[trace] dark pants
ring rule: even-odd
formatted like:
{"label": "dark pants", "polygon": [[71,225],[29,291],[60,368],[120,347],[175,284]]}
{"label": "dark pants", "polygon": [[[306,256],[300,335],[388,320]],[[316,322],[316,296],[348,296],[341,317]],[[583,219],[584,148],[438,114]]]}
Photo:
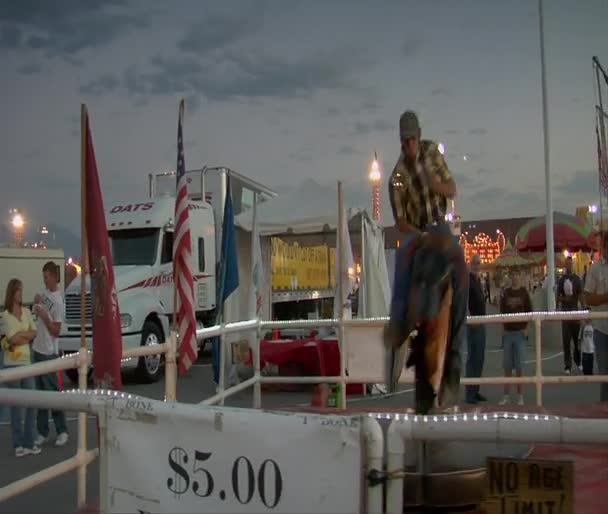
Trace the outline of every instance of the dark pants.
{"label": "dark pants", "polygon": [[[469,378],[478,378],[482,376],[483,367],[485,358],[486,336],[486,329],[485,325],[473,325],[467,327],[467,347],[466,376]],[[465,387],[465,398],[467,402],[475,402],[480,389],[480,385],[469,385]]]}
{"label": "dark pants", "polygon": [[[59,391],[59,387],[57,373],[53,372],[45,375],[36,376],[36,389],[43,391]],[[39,409],[37,416],[37,429],[39,434],[45,438],[49,436],[49,413],[48,409]],[[51,412],[57,435],[63,433],[67,433],[67,427],[65,413],[62,411],[52,410]],[[34,362],[44,362],[58,358],[58,355],[46,355],[33,351],[33,358]]]}
{"label": "dark pants", "polygon": [[564,364],[565,369],[570,370],[572,367],[572,361],[573,359],[570,342],[573,341],[574,345],[574,362],[576,366],[580,366],[581,362],[581,359],[578,340],[580,328],[580,322],[575,320],[570,320],[566,321],[562,321],[562,338],[563,342]]}
{"label": "dark pants", "polygon": [[582,362],[583,374],[588,375],[593,375],[594,359],[594,354],[592,353],[582,353]]}
{"label": "dark pants", "polygon": [[[598,373],[601,375],[608,375],[608,335],[595,329],[594,334],[595,356],[597,363]],[[602,383],[600,386],[600,401],[604,402],[608,402],[608,383]]]}
{"label": "dark pants", "polygon": [[[450,349],[447,358],[448,371],[456,373],[459,381],[462,366],[461,355],[466,335],[466,317],[469,290],[468,279],[468,272],[463,251],[457,238],[452,236],[448,225],[443,225],[429,227],[428,232],[450,233],[452,243],[448,251],[450,260],[453,266],[452,282],[453,290],[450,333],[451,339]],[[413,255],[410,246],[416,238],[416,234],[407,234],[402,237],[400,247],[396,252],[395,271],[390,317],[391,328],[402,341],[408,334],[400,333],[406,324],[407,304],[409,297]],[[448,376],[452,379],[457,377]]]}

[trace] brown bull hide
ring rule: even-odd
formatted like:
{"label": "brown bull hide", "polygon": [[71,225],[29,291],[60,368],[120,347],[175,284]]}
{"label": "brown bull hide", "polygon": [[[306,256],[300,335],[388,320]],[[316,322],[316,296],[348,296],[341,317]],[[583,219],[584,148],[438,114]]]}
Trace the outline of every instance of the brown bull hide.
{"label": "brown bull hide", "polygon": [[427,379],[432,386],[435,393],[439,395],[439,404],[441,404],[441,397],[440,393],[444,374],[447,349],[450,333],[450,316],[453,293],[452,285],[450,284],[442,300],[439,315],[427,328],[426,333],[426,339],[424,349],[424,356],[428,377]]}

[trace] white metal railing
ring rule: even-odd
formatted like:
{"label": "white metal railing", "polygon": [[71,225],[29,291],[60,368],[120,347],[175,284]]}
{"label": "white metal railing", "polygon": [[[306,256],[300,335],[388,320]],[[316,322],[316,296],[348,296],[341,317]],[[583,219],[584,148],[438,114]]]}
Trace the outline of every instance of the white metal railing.
{"label": "white metal railing", "polygon": [[[254,387],[253,408],[261,408],[261,384],[294,383],[304,384],[341,383],[341,406],[346,407],[346,384],[376,382],[371,377],[346,377],[346,358],[348,341],[344,338],[337,338],[340,349],[340,375],[334,377],[320,376],[298,377],[265,377],[261,375],[260,335],[263,330],[278,328],[307,328],[359,326],[383,326],[389,318],[273,321],[250,320],[224,324],[197,330],[197,336],[201,339],[220,336],[220,381],[217,394],[203,401],[202,405],[224,404],[226,398],[250,387]],[[608,375],[572,376],[544,376],[542,370],[542,351],[541,330],[543,321],[551,321],[608,318],[608,312],[573,311],[569,312],[532,312],[528,313],[469,317],[466,322],[473,325],[499,323],[533,322],[535,329],[535,374],[531,377],[498,377],[464,378],[460,381],[463,385],[476,384],[489,385],[512,384],[536,384],[536,404],[542,407],[542,393],[544,384],[577,383],[608,383]],[[77,502],[79,507],[85,506],[86,498],[86,470],[97,454],[97,450],[86,451],[86,414],[80,413],[78,425],[78,448],[75,456],[28,477],[0,488],[0,502],[8,499],[74,469],[78,470],[78,487]],[[229,350],[226,339],[227,334],[255,330],[257,334],[252,348],[254,373],[253,377],[228,389],[225,388],[226,355]],[[74,368],[78,369],[79,390],[86,391],[88,371],[91,361],[91,353],[82,347],[78,354],[40,363],[14,368],[0,370],[0,383]],[[157,345],[140,347],[123,351],[123,359],[165,354],[165,401],[175,401],[177,377],[176,358],[176,338],[173,333],[167,342]]]}

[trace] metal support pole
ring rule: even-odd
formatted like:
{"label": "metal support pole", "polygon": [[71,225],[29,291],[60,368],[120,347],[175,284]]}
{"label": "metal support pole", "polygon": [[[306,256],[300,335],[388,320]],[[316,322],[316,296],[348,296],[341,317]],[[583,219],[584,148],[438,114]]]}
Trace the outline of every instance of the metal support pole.
{"label": "metal support pole", "polygon": [[173,402],[176,401],[177,368],[176,360],[177,334],[174,330],[171,330],[165,356],[165,400]]}
{"label": "metal support pole", "polygon": [[[77,472],[77,505],[79,509],[84,507],[86,503],[87,471],[87,466],[84,460],[87,450],[87,412],[80,412],[78,415],[78,428],[77,451],[77,457],[82,459]],[[79,350],[78,380],[80,392],[87,390],[88,368],[88,352],[87,348],[81,346]]]}
{"label": "metal support pole", "polygon": [[538,406],[542,406],[543,400],[542,395],[543,397],[542,354],[542,341],[541,337],[542,323],[538,317],[534,322],[535,336],[535,349],[536,371],[536,380],[535,384],[536,390],[536,401]]}
{"label": "metal support pole", "polygon": [[342,237],[344,230],[348,230],[348,226],[344,224],[348,222],[344,218],[344,204],[342,186],[342,182],[338,181],[338,223],[337,232],[338,234],[336,248],[337,246],[339,269],[337,275],[339,296],[338,323],[338,334],[340,353],[340,384],[341,388],[340,395],[340,407],[346,410],[346,344],[344,334],[344,306],[345,280],[344,274],[345,270],[345,256],[344,241]]}
{"label": "metal support pole", "polygon": [[254,374],[256,381],[254,385],[253,404],[253,408],[257,409],[261,409],[261,389],[262,385],[260,381],[261,375],[261,331],[259,327],[256,330],[256,337],[254,343],[253,353],[254,363]]}
{"label": "metal support pole", "polygon": [[549,134],[546,76],[545,49],[544,40],[543,0],[539,0],[538,4],[539,12],[540,49],[541,69],[542,104],[543,116],[544,152],[545,178],[546,200],[546,244],[548,275],[547,286],[547,310],[551,311],[555,311],[556,306],[555,301],[555,258],[554,235],[553,207],[551,186],[550,167]]}
{"label": "metal support pole", "polygon": [[[220,365],[219,376],[218,393],[223,393],[225,390],[225,383],[226,351],[227,351],[226,344],[226,335],[225,324],[223,321],[221,325],[220,344]],[[225,402],[224,396],[222,396],[220,401],[220,405],[223,406]]]}

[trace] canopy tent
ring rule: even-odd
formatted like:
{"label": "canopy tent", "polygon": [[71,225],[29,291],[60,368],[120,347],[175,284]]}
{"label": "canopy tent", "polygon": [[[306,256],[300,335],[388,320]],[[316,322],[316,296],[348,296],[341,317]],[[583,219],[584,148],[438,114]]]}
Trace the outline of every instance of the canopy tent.
{"label": "canopy tent", "polygon": [[[595,242],[591,236],[592,229],[590,225],[581,219],[571,215],[560,212],[554,212],[554,251],[559,252],[564,250],[575,251],[588,251],[595,248]],[[546,231],[545,216],[533,219],[520,228],[515,238],[515,248],[520,251],[542,251],[546,250]]]}
{"label": "canopy tent", "polygon": [[503,253],[491,263],[491,266],[498,268],[506,267],[507,268],[516,268],[527,267],[535,264],[534,262],[521,256],[511,245],[508,241],[507,245]]}

